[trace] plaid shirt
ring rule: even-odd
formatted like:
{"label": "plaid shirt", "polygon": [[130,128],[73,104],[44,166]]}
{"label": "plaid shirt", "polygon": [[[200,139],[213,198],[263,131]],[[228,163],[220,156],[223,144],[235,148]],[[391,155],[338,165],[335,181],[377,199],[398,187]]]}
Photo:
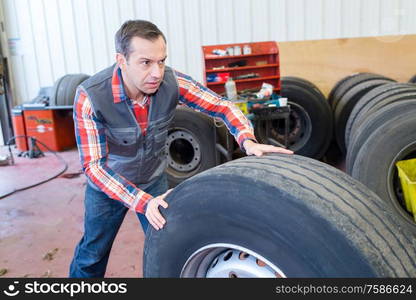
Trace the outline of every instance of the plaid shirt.
{"label": "plaid shirt", "polygon": [[[146,193],[107,166],[108,149],[107,145],[104,125],[94,114],[90,100],[85,92],[79,87],[74,105],[74,118],[76,137],[81,163],[85,174],[92,182],[111,198],[123,202],[125,206],[136,212],[144,213],[147,202],[154,197]],[[255,140],[251,124],[241,111],[229,101],[222,98],[188,76],[175,71],[179,87],[179,102],[208,115],[222,119],[225,124],[238,143],[242,147],[243,142],[248,139]],[[115,104],[123,101],[130,101],[124,90],[121,78],[121,70],[116,66],[113,73],[112,82],[112,91]],[[143,131],[147,126],[147,113],[151,96],[143,109],[136,104],[131,106]]]}
{"label": "plaid shirt", "polygon": [[132,101],[132,105],[131,106],[134,112],[137,121],[140,127],[143,134],[144,135],[146,135],[146,132],[148,124],[148,112],[150,104],[150,98],[147,94],[144,99],[142,104],[135,102]]}

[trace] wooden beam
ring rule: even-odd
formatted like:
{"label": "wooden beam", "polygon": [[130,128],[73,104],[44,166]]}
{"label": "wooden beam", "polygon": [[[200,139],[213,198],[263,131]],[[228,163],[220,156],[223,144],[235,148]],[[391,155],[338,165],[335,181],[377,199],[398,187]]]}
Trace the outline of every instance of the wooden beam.
{"label": "wooden beam", "polygon": [[293,42],[278,42],[280,56],[281,76],[297,76],[308,80],[315,84],[326,96],[340,79],[357,72],[370,72],[383,75],[398,81],[399,82],[407,82],[412,76],[416,74],[416,35],[402,35],[398,36],[386,36],[359,38],[351,38],[320,40],[303,41]]}

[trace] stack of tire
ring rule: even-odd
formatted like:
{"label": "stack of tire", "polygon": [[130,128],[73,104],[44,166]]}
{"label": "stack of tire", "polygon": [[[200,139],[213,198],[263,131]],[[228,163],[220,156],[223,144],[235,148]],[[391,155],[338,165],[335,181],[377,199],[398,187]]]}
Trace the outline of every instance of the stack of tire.
{"label": "stack of tire", "polygon": [[[168,161],[167,175],[170,187],[174,187],[181,182],[201,172],[224,162],[232,159],[225,154],[235,151],[238,147],[233,140],[227,133],[225,126],[216,124],[213,119],[185,107],[178,107],[168,133],[167,151]],[[314,84],[304,79],[296,77],[282,77],[281,82],[281,91],[280,96],[287,98],[290,106],[288,148],[300,155],[318,159],[322,158],[328,148],[332,134],[333,123],[331,109],[324,95]],[[277,120],[258,121],[254,122],[255,136],[260,143],[268,144],[269,137],[275,140],[281,144],[285,144],[285,137],[284,133],[285,127],[283,119]],[[267,132],[266,127],[272,128]]]}
{"label": "stack of tire", "polygon": [[357,73],[346,77],[339,81],[331,91],[328,97],[328,101],[332,109],[334,118],[334,122],[335,138],[340,150],[345,154],[346,153],[345,134],[347,122],[350,115],[354,107],[363,95],[375,88],[394,81],[391,79],[378,74],[368,73]]}
{"label": "stack of tire", "polygon": [[397,83],[392,80],[376,74],[360,73],[345,78],[338,83],[331,92],[330,97],[334,111],[336,140],[340,148],[346,155],[346,172],[363,183],[391,205],[396,213],[410,225],[416,234],[416,224],[411,213],[406,210],[400,180],[396,166],[398,161],[416,158],[416,85],[410,81],[406,83]]}

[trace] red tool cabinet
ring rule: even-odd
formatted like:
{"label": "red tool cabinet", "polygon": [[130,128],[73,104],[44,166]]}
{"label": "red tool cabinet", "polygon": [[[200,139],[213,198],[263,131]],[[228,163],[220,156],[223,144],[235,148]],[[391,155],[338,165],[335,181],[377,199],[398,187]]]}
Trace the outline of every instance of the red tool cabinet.
{"label": "red tool cabinet", "polygon": [[[12,110],[14,131],[16,136],[20,136],[24,135],[33,137],[44,144],[53,151],[64,151],[76,147],[76,144],[74,130],[74,124],[72,114],[72,106],[43,106],[23,105]],[[23,138],[16,138],[16,145],[19,151],[24,152],[30,149],[27,140]],[[38,147],[43,151],[50,151],[39,142]]]}
{"label": "red tool cabinet", "polygon": [[[65,108],[56,107],[50,108],[24,108],[24,115],[26,130],[26,135],[34,137],[54,151],[61,151],[70,149],[76,146],[74,131],[74,124],[72,114],[72,109]],[[39,147],[42,151],[49,151],[40,144]]]}

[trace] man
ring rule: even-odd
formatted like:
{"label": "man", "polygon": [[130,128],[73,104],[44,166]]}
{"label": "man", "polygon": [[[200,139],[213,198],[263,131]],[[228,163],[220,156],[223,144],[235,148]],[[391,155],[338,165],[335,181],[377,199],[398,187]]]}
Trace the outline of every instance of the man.
{"label": "man", "polygon": [[159,211],[159,206],[168,207],[164,199],[168,193],[166,176],[164,172],[166,165],[166,158],[163,154],[167,136],[167,130],[178,103],[182,103],[194,109],[222,119],[241,147],[250,155],[260,156],[267,152],[293,153],[286,149],[257,143],[250,123],[241,112],[229,101],[225,100],[187,76],[164,65],[167,55],[166,40],[162,32],[152,23],[140,20],[125,22],[115,35],[116,55],[116,64],[92,76],[78,87],[74,105],[74,118],[77,143],[84,172],[88,179],[85,197],[85,209],[84,234],[76,249],[70,268],[70,277],[103,277],[105,272],[112,244],[128,209],[133,210],[137,215],[145,233],[149,222],[156,230],[162,229],[165,224],[165,220]]}

